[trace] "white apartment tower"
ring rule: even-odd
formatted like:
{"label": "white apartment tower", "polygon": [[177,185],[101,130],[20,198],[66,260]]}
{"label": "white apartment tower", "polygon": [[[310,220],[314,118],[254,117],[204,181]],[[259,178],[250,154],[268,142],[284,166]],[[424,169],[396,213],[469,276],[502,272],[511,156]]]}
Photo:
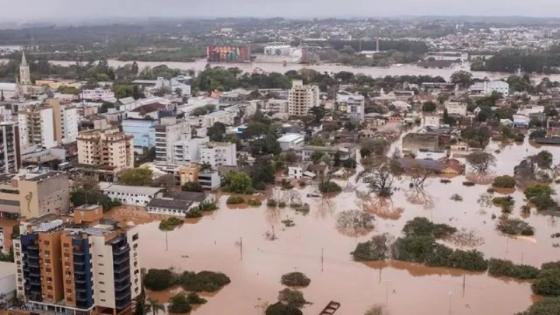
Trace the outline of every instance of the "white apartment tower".
{"label": "white apartment tower", "polygon": [[288,109],[289,115],[294,116],[303,116],[307,115],[310,109],[314,107],[319,106],[319,90],[318,86],[303,85],[303,82],[298,80],[293,81],[291,90],[289,91],[288,104]]}
{"label": "white apartment tower", "polygon": [[20,143],[22,150],[31,146],[38,146],[46,148],[51,148],[57,146],[57,142],[55,138],[55,130],[53,116],[53,107],[33,106],[25,109],[18,114],[18,123],[20,127]]}

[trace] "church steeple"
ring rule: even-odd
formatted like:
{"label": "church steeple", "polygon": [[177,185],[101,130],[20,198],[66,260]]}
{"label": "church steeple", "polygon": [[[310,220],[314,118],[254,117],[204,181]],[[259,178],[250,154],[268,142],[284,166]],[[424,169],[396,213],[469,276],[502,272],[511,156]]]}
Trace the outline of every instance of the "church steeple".
{"label": "church steeple", "polygon": [[30,66],[29,68],[29,66],[26,59],[25,53],[23,50],[21,62],[19,69],[19,78],[20,84],[24,86],[33,84],[31,82]]}
{"label": "church steeple", "polygon": [[25,51],[22,51],[22,57],[20,67],[23,66],[28,66],[25,54]]}

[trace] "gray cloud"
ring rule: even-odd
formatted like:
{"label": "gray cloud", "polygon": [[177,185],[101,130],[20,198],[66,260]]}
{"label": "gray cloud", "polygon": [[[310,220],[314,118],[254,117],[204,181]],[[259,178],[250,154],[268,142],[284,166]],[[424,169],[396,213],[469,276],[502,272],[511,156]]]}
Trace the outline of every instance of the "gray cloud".
{"label": "gray cloud", "polygon": [[86,0],[0,0],[0,19],[18,20],[82,18],[145,17],[184,17],[245,16],[268,17],[274,16],[289,17],[364,16],[425,15],[470,15],[493,16],[509,16],[513,15],[530,16],[560,17],[560,0],[399,0]]}

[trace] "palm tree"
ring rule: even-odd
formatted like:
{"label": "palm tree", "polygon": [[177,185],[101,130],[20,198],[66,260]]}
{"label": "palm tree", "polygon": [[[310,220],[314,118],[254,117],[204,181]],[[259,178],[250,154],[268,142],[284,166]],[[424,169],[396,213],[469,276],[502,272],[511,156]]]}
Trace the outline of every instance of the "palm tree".
{"label": "palm tree", "polygon": [[153,315],[156,315],[161,311],[165,312],[165,306],[156,300],[148,297],[146,307],[147,311],[151,310]]}

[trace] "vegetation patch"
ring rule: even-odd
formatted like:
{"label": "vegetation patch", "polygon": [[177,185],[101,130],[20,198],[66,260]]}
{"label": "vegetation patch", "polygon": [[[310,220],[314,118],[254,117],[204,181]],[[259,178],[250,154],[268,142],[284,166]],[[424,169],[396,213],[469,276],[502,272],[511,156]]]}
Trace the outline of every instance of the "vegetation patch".
{"label": "vegetation patch", "polygon": [[510,261],[498,259],[490,259],[488,263],[489,268],[488,271],[490,275],[497,277],[508,277],[525,280],[530,279],[535,279],[539,273],[539,269],[532,266],[526,265],[516,265]]}
{"label": "vegetation patch", "polygon": [[514,200],[511,196],[507,196],[505,197],[496,197],[492,199],[492,203],[496,206],[500,207],[504,213],[511,213],[514,205]]}
{"label": "vegetation patch", "polygon": [[183,220],[176,217],[170,217],[165,219],[164,219],[160,222],[159,227],[160,230],[165,231],[171,231],[180,226],[185,222]]}
{"label": "vegetation patch", "polygon": [[230,195],[226,201],[226,204],[230,205],[234,205],[241,204],[245,202],[244,198],[240,196]]}
{"label": "vegetation patch", "polygon": [[514,177],[506,175],[502,176],[499,176],[495,178],[492,184],[493,187],[498,188],[515,188],[516,184],[516,181]]}
{"label": "vegetation patch", "polygon": [[516,235],[530,236],[534,235],[534,228],[524,221],[519,219],[513,219],[502,217],[497,225],[497,229],[504,234],[513,235],[518,236]]}
{"label": "vegetation patch", "polygon": [[310,284],[311,280],[304,274],[300,272],[290,272],[292,273],[285,274],[282,276],[281,281],[282,284],[287,286],[294,287],[306,287]]}
{"label": "vegetation patch", "polygon": [[355,261],[375,261],[384,260],[390,258],[390,255],[388,241],[388,234],[383,234],[372,237],[372,239],[362,243],[358,244],[352,254]]}

